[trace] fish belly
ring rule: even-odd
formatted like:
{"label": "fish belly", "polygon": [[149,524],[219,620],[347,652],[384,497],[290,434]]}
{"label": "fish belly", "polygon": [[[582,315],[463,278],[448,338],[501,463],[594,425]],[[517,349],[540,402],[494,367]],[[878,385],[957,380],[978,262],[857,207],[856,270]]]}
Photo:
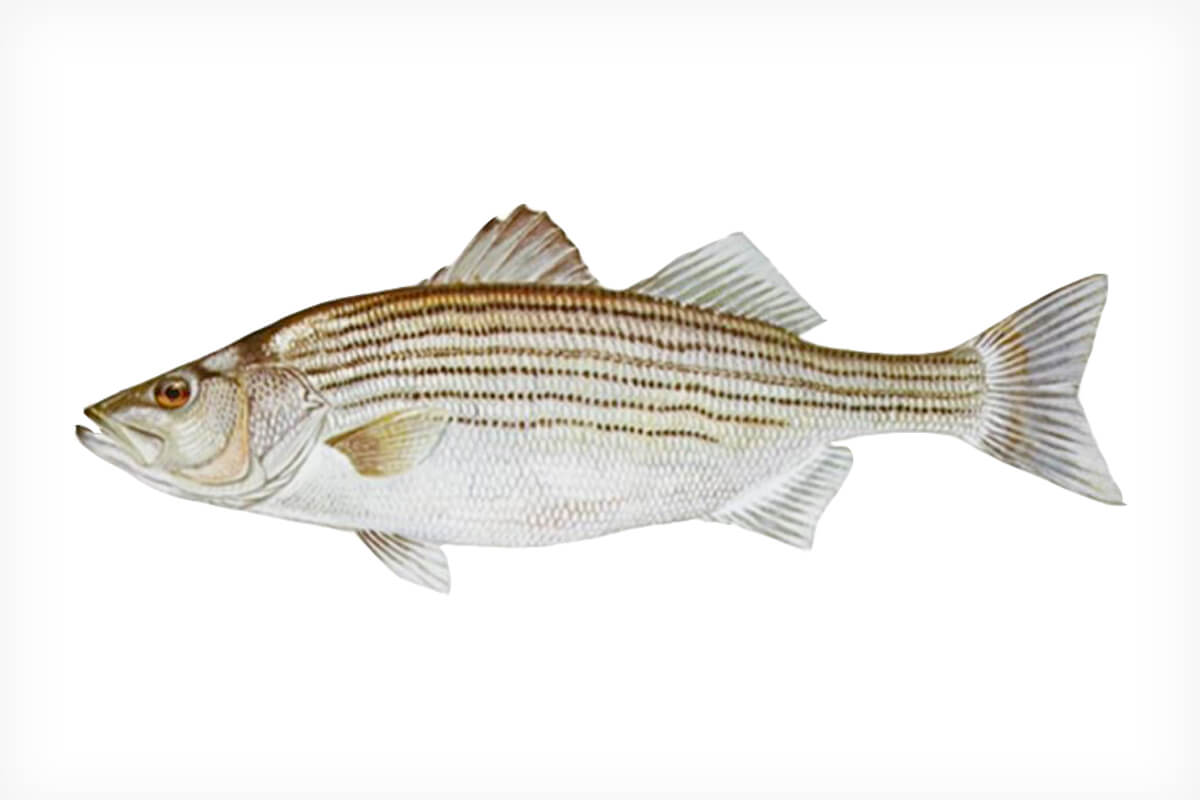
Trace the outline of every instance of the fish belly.
{"label": "fish belly", "polygon": [[343,456],[330,448],[318,448],[292,484],[259,511],[347,529],[377,529],[437,543],[511,546],[529,546],[579,540],[629,528],[694,518],[711,512],[740,491],[802,460],[809,446],[798,433],[769,436],[749,432],[736,448],[699,439],[672,440],[616,431],[583,430],[566,426],[527,430],[450,425],[435,451],[420,465],[401,475],[369,480],[355,472]]}

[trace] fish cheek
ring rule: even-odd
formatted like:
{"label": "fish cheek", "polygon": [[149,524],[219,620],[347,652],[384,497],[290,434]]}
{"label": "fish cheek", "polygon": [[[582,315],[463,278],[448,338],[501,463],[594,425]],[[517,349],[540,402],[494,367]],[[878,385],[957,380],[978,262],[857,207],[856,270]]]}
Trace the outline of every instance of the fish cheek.
{"label": "fish cheek", "polygon": [[173,438],[174,454],[181,466],[177,471],[182,476],[197,483],[208,485],[220,485],[235,482],[245,477],[251,466],[246,395],[235,381],[220,376],[203,379],[199,396],[186,418],[181,419]]}

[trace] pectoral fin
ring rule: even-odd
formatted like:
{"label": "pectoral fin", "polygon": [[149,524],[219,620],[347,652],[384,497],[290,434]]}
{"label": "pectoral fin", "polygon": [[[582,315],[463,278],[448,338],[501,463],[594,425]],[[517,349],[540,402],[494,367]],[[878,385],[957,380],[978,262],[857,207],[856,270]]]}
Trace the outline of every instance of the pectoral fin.
{"label": "pectoral fin", "polygon": [[373,553],[399,577],[443,593],[448,593],[450,588],[450,574],[447,560],[440,546],[417,541],[398,535],[369,530],[361,530],[356,533]]}
{"label": "pectoral fin", "polygon": [[442,408],[422,407],[388,414],[364,425],[331,437],[325,442],[344,454],[360,474],[371,477],[378,477],[399,474],[417,465],[431,453],[441,439],[449,420],[447,412]]}
{"label": "pectoral fin", "polygon": [[852,464],[852,454],[847,448],[823,445],[793,469],[750,488],[707,517],[712,520],[743,527],[799,547],[811,547],[817,521],[842,484]]}

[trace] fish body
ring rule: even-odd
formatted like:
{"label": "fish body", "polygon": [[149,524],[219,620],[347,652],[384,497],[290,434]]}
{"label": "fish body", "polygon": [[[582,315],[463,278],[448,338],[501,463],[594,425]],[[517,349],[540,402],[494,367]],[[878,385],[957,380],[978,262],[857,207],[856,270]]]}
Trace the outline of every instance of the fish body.
{"label": "fish body", "polygon": [[103,432],[78,431],[85,446],[159,488],[182,496],[356,532],[400,576],[445,591],[450,582],[441,544],[524,546],[567,542],[652,524],[697,518],[735,524],[801,547],[810,545],[817,520],[851,468],[850,452],[833,442],[868,434],[910,430],[953,435],[1015,465],[1101,501],[1121,501],[1075,397],[1107,290],[1103,275],[1085,279],[1042,299],[960,346],[924,355],[886,355],[822,348],[800,337],[821,319],[744,236],[735,234],[684,256],[627,291],[600,288],[565,235],[545,215],[522,207],[484,227],[456,262],[421,285],[326,303],[287,317],[222,350],[88,407]]}
{"label": "fish body", "polygon": [[832,440],[863,433],[896,430],[968,431],[983,396],[982,367],[977,356],[947,353],[900,360],[843,353],[815,347],[773,326],[652,297],[585,287],[482,285],[472,287],[434,286],[383,293],[309,313],[268,333],[256,358],[283,363],[303,373],[330,405],[329,430],[354,430],[399,409],[436,408],[448,421],[440,442],[419,466],[384,480],[365,480],[336,448],[320,449],[289,486],[262,503],[259,510],[330,525],[394,530],[398,524],[423,539],[449,544],[532,545],[574,540],[632,527],[704,516],[747,488],[789,469]]}

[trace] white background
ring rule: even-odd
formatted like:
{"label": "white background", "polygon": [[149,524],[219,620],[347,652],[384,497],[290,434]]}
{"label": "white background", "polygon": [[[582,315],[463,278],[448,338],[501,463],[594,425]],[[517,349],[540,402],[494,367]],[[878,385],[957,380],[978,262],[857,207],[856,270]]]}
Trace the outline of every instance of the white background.
{"label": "white background", "polygon": [[[52,792],[519,790],[1111,791],[1185,797],[1199,790],[1196,479],[1197,118],[1196,17],[1184,4],[767,5],[549,4],[140,3],[6,4],[2,25],[3,534],[1,538],[0,795],[21,798]],[[627,286],[684,251],[738,229],[748,233],[828,321],[810,336],[821,344],[910,353],[952,346],[1041,294],[1094,271],[1110,274],[1111,293],[1082,397],[1128,506],[1104,507],[1001,464],[955,440],[911,435],[852,441],[856,465],[806,553],[735,528],[693,522],[537,550],[450,549],[455,591],[447,598],[396,580],[353,536],[185,502],[153,492],[85,452],[72,436],[83,406],[319,300],[417,282],[454,257],[480,224],[522,202],[551,211],[606,285]]]}

